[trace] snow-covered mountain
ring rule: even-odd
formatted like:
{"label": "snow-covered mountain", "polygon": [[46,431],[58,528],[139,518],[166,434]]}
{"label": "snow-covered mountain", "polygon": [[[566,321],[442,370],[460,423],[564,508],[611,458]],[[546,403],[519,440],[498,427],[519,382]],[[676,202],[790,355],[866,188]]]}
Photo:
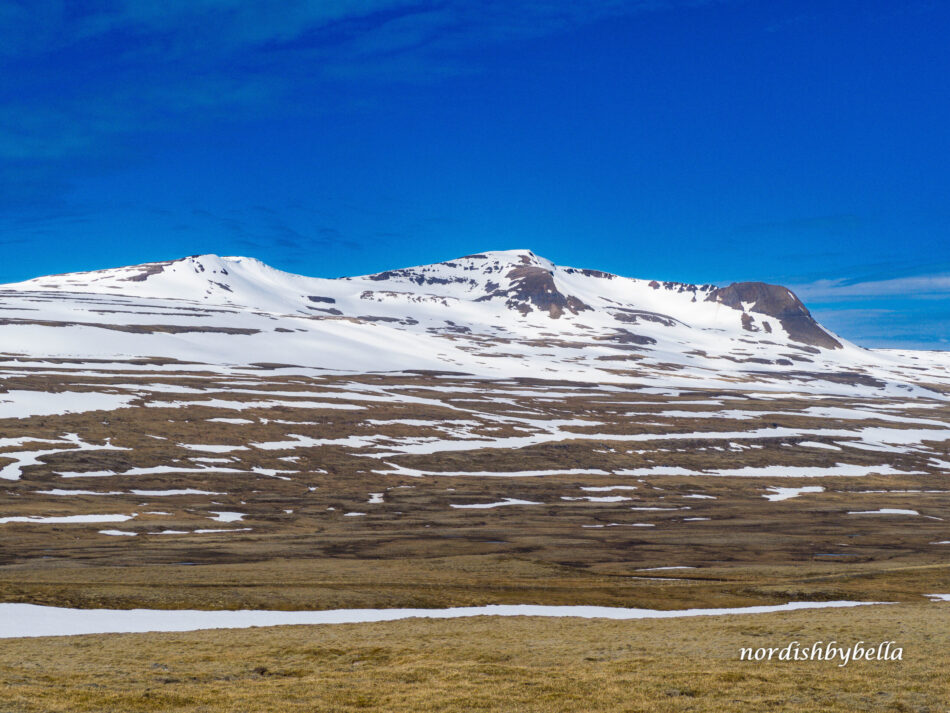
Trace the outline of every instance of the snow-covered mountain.
{"label": "snow-covered mountain", "polygon": [[646,383],[666,386],[814,390],[865,390],[903,394],[950,381],[950,358],[943,354],[864,350],[821,327],[795,295],[784,287],[750,282],[721,287],[625,278],[601,271],[558,266],[524,249],[471,255],[446,262],[340,279],[311,278],[282,272],[251,258],[208,255],[113,269],[51,276],[0,286],[0,351],[9,355],[119,360],[155,358],[228,364],[281,364],[341,371],[435,370],[484,375]]}

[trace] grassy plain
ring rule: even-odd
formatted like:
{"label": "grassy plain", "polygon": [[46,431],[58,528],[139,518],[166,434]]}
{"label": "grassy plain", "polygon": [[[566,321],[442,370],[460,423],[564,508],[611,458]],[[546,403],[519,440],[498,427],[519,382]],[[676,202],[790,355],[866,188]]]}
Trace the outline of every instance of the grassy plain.
{"label": "grassy plain", "polygon": [[[922,603],[757,615],[607,622],[598,620],[483,617],[457,620],[410,620],[380,624],[341,625],[164,634],[90,636],[0,641],[0,708],[6,713],[185,713],[390,711],[395,712],[532,712],[616,711],[647,713],[754,711],[801,713],[862,711],[940,713],[950,710],[950,604]],[[902,649],[902,661],[861,661],[838,667],[838,661],[755,662],[739,661],[741,647],[780,647],[796,640],[805,646],[835,640],[841,645],[890,641]]]}

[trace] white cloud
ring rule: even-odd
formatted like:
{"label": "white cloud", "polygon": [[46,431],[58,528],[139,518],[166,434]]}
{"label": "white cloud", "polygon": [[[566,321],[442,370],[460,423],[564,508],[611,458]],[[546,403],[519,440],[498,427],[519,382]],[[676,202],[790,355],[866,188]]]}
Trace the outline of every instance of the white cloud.
{"label": "white cloud", "polygon": [[805,302],[830,302],[862,298],[885,297],[915,297],[919,298],[936,297],[950,297],[950,273],[896,278],[884,280],[855,282],[845,279],[821,280],[792,287],[793,291]]}

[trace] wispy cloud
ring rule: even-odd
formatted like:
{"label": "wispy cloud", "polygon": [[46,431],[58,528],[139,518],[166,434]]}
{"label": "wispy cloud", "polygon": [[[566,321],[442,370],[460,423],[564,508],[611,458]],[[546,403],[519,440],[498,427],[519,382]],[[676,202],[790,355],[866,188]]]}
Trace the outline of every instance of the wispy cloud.
{"label": "wispy cloud", "polygon": [[878,347],[944,349],[950,348],[950,273],[937,273],[876,280],[842,279],[827,279],[791,286],[797,295],[810,307],[813,314],[820,322],[842,336],[866,347]]}
{"label": "wispy cloud", "polygon": [[279,5],[261,0],[168,0],[156,3],[120,0],[71,5],[57,0],[18,0],[0,4],[0,68],[0,89],[9,95],[0,118],[0,157],[44,159],[85,152],[101,144],[103,135],[151,129],[200,112],[276,102],[290,93],[338,75],[400,78],[400,68],[410,80],[442,78],[447,68],[465,71],[456,52],[476,46],[549,34],[610,17],[725,1],[719,0],[583,0],[567,3],[544,0],[514,3],[495,1],[472,3],[459,0],[288,0]]}
{"label": "wispy cloud", "polygon": [[840,308],[833,306],[814,309],[812,313],[821,324],[838,334],[864,347],[939,349],[944,350],[950,348],[950,303],[911,303],[892,308]]}
{"label": "wispy cloud", "polygon": [[568,3],[549,0],[466,2],[462,0],[290,0],[277,4],[263,0],[106,0],[74,4],[61,0],[10,0],[0,3],[0,201],[8,195],[14,205],[57,200],[71,189],[69,177],[92,165],[126,166],[148,151],[149,138],[159,132],[187,131],[237,119],[250,120],[316,112],[325,106],[340,106],[334,86],[345,81],[349,100],[359,104],[358,82],[439,82],[447,76],[478,71],[479,55],[473,48],[554,33],[611,17],[740,0],[576,0]]}
{"label": "wispy cloud", "polygon": [[828,302],[851,301],[857,298],[901,297],[908,298],[950,298],[950,273],[930,275],[923,275],[871,281],[856,281],[844,279],[825,279],[806,284],[793,286],[793,290],[805,301],[820,302]]}

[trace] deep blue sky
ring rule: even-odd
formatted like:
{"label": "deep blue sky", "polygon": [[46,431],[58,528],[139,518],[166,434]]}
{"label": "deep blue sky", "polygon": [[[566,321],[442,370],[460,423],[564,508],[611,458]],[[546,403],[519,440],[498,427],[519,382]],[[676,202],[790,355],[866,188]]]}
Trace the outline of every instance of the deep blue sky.
{"label": "deep blue sky", "polygon": [[950,3],[940,0],[684,0],[574,1],[232,0],[97,1],[0,0],[0,283],[48,273],[136,263],[207,252],[255,256],[281,269],[318,276],[364,273],[486,250],[528,247],[560,264],[599,268],[631,276],[699,282],[762,280],[792,285],[827,325],[866,346],[950,347]]}

